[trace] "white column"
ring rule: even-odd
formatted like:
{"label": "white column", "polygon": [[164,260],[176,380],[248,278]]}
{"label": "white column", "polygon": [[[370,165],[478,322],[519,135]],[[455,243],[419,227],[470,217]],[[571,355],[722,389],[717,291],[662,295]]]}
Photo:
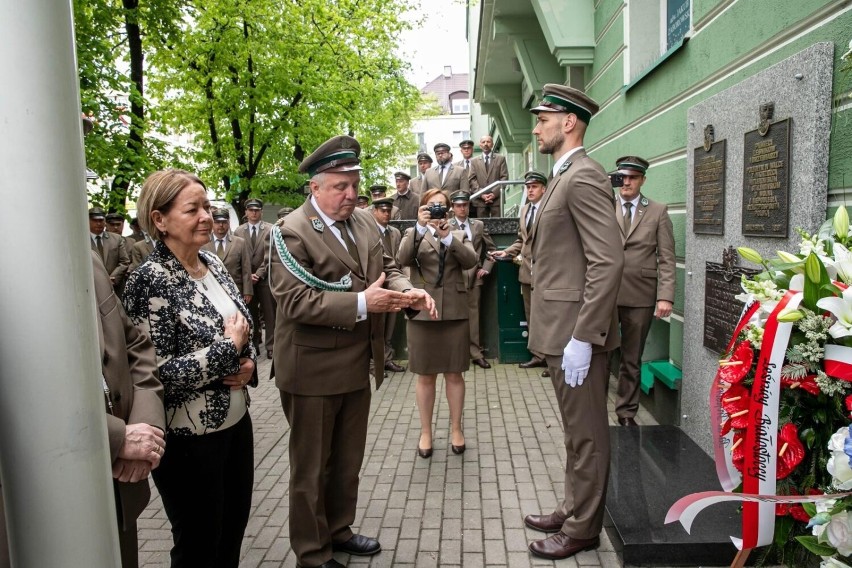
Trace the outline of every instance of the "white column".
{"label": "white column", "polygon": [[0,165],[0,221],[3,242],[0,252],[0,427],[0,467],[13,566],[21,567],[69,566],[102,568],[120,566],[116,530],[116,519],[108,453],[89,248],[81,119],[71,0],[0,0]]}

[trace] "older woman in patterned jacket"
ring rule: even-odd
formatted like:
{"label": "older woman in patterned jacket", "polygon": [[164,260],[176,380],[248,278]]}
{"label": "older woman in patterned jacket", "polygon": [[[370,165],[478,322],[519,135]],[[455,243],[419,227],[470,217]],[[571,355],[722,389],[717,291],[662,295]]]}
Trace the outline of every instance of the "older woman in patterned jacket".
{"label": "older woman in patterned jacket", "polygon": [[145,180],[138,202],[139,223],[157,242],[153,253],[127,280],[124,299],[127,313],[135,323],[149,334],[155,346],[161,380],[164,387],[168,448],[153,477],[172,527],[174,543],[171,553],[172,566],[238,567],[242,538],[249,516],[253,479],[253,439],[246,384],[256,385],[255,356],[251,342],[251,321],[248,309],[228,272],[216,255],[200,248],[210,240],[212,221],[206,188],[199,178],[180,169],[155,172]]}

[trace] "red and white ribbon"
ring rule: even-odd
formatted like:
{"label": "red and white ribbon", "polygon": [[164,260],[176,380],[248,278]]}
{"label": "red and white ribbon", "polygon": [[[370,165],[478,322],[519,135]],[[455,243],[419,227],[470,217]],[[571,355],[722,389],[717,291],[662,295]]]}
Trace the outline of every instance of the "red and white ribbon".
{"label": "red and white ribbon", "polygon": [[824,363],[825,373],[832,377],[846,381],[852,382],[852,348],[840,345],[829,344],[825,346]]}

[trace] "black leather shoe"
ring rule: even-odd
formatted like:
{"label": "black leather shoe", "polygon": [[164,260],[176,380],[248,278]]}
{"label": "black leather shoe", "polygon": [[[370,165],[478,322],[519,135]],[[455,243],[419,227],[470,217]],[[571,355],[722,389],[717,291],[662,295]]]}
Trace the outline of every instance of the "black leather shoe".
{"label": "black leather shoe", "polygon": [[[333,559],[317,567],[318,568],[336,568],[340,567],[342,568],[345,566]],[[299,565],[297,564],[297,568],[306,568]]]}
{"label": "black leather shoe", "polygon": [[464,453],[466,449],[466,445],[464,444],[457,446],[453,444],[451,444],[451,449],[454,454],[459,455]]}
{"label": "black leather shoe", "polygon": [[420,448],[418,446],[418,448],[417,452],[419,457],[426,459],[431,457],[433,453],[433,449],[431,447],[426,449]]}
{"label": "black leather shoe", "polygon": [[541,377],[547,378],[551,377],[550,376],[549,370],[545,370],[541,373]]}
{"label": "black leather shoe", "polygon": [[566,518],[560,516],[556,513],[552,513],[547,515],[527,515],[524,519],[525,525],[535,530],[548,533],[558,532],[565,522]]}
{"label": "black leather shoe", "polygon": [[392,361],[387,361],[389,362],[386,362],[384,367],[386,371],[397,372],[404,372],[406,368],[399,365]]}
{"label": "black leather shoe", "polygon": [[349,540],[343,543],[332,543],[332,548],[334,552],[342,552],[357,556],[370,556],[381,552],[381,546],[377,539],[368,537],[358,534],[354,534]]}
{"label": "black leather shoe", "polygon": [[477,358],[472,361],[473,363],[483,369],[489,369],[492,367],[491,366],[488,362],[488,361],[483,358]]}
{"label": "black leather shoe", "polygon": [[546,361],[542,359],[537,357],[533,357],[532,359],[526,362],[518,364],[519,368],[525,369],[543,367],[547,367]]}
{"label": "black leather shoe", "polygon": [[574,539],[560,532],[545,539],[532,542],[529,546],[529,550],[535,555],[544,558],[555,560],[567,558],[585,550],[596,549],[600,543],[599,537],[595,537],[591,539]]}
{"label": "black leather shoe", "polygon": [[273,357],[273,351],[271,350],[267,350],[267,357],[268,359],[272,359]]}
{"label": "black leather shoe", "polygon": [[639,426],[633,417],[619,417],[618,419],[618,423],[622,426]]}

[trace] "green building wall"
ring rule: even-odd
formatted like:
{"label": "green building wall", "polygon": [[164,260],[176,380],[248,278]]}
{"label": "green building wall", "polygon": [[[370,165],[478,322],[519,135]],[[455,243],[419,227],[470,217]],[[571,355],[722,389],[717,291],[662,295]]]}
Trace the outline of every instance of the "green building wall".
{"label": "green building wall", "polygon": [[[625,85],[625,72],[630,46],[625,43],[625,23],[631,10],[666,0],[594,0],[594,53],[591,64],[584,67],[585,91],[602,106],[588,128],[585,141],[586,150],[607,169],[614,169],[614,161],[622,155],[637,154],[652,162],[643,192],[650,198],[667,204],[674,225],[677,261],[677,289],[673,316],[669,323],[659,322],[652,328],[645,359],[667,358],[679,368],[683,363],[684,268],[686,217],[692,206],[686,202],[687,182],[687,129],[699,127],[687,124],[687,109],[819,41],[835,44],[835,65],[830,140],[829,175],[829,206],[852,205],[852,72],[842,73],[842,58],[852,39],[852,1],[798,0],[691,0],[691,27],[688,39],[682,46],[648,67],[640,79]],[[515,166],[509,176],[516,179],[523,173],[524,153],[542,170],[549,168],[553,161],[537,153],[534,140],[530,132],[527,146],[508,162]],[[531,2],[538,12],[551,3],[554,10],[568,9],[575,4],[587,4],[582,0],[485,0],[493,11],[512,2]],[[540,90],[531,89],[526,77],[517,90],[535,92],[527,102],[527,108],[541,96]],[[502,136],[497,125],[507,121],[490,119],[497,141]],[[486,75],[472,80],[487,86],[490,78]],[[541,28],[527,30],[528,35],[545,35]],[[630,29],[627,34],[635,38],[642,30]],[[529,114],[529,131],[534,127],[534,116]],[[474,102],[482,93],[474,91]]]}

